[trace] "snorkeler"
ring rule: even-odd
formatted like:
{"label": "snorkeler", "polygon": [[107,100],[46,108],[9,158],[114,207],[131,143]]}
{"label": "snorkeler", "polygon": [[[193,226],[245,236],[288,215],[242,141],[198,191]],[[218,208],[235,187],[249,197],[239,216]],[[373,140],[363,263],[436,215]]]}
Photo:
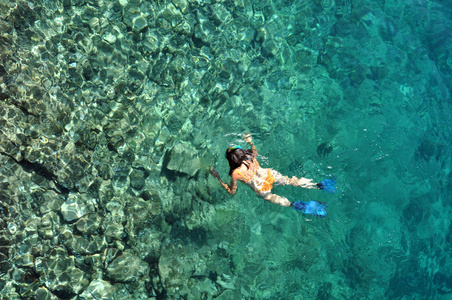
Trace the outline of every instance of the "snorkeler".
{"label": "snorkeler", "polygon": [[[230,194],[235,194],[237,189],[237,181],[240,181],[248,185],[262,198],[272,203],[275,203],[285,207],[293,206],[297,210],[301,210],[305,213],[315,214],[321,216],[326,215],[326,212],[314,211],[312,212],[306,212],[309,205],[318,204],[323,206],[320,210],[324,211],[326,204],[322,204],[314,201],[306,202],[297,201],[293,204],[287,198],[271,193],[274,184],[279,185],[289,185],[311,189],[321,189],[330,192],[336,192],[334,179],[327,179],[319,183],[313,183],[311,179],[294,177],[290,178],[281,174],[277,171],[270,168],[267,169],[260,166],[256,159],[258,152],[252,141],[251,135],[247,134],[244,137],[245,140],[252,148],[244,150],[238,145],[231,145],[227,150],[225,155],[229,163],[230,167],[229,175],[231,176],[231,181],[229,185],[221,180],[218,172],[212,167],[210,172]],[[317,210],[313,206],[312,209]]]}

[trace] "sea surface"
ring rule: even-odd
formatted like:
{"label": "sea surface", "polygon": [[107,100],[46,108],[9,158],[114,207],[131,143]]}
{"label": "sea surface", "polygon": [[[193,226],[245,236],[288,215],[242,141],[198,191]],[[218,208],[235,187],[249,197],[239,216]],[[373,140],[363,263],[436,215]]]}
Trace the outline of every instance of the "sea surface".
{"label": "sea surface", "polygon": [[[169,0],[54,0],[16,1],[0,0],[0,299],[435,299],[452,299],[452,33],[452,5],[450,1],[416,0],[280,0]],[[336,178],[338,190],[335,194],[289,186],[277,186],[272,191],[293,201],[313,200],[328,204],[326,218],[307,215],[263,200],[241,182],[235,195],[229,195],[208,171],[214,166],[225,183],[230,181],[225,151],[231,143],[247,147],[242,135],[251,134],[259,153],[257,158],[262,167],[278,170],[281,174],[314,179]]]}

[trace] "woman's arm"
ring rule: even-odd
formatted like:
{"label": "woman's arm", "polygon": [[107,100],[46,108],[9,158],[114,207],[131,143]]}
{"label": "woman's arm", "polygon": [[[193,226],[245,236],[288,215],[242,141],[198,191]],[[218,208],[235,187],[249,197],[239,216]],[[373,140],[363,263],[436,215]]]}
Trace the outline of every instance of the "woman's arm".
{"label": "woman's arm", "polygon": [[237,187],[237,180],[233,178],[231,178],[231,181],[229,185],[223,182],[220,177],[218,172],[212,167],[210,170],[210,174],[216,178],[220,183],[224,189],[228,191],[228,193],[232,194],[232,195],[236,193]]}
{"label": "woman's arm", "polygon": [[244,135],[244,139],[251,147],[251,149],[253,153],[255,156],[256,157],[258,153],[256,148],[252,142],[252,139],[251,134],[246,134]]}

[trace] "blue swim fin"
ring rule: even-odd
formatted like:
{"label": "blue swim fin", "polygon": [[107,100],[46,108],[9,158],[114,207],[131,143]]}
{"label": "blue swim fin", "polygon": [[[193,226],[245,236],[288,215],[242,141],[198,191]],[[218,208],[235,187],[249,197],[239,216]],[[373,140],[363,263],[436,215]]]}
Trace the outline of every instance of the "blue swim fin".
{"label": "blue swim fin", "polygon": [[330,193],[335,193],[338,191],[336,185],[336,180],[332,178],[328,178],[330,179],[325,179],[319,183],[317,183],[317,185],[320,189]]}
{"label": "blue swim fin", "polygon": [[328,205],[325,203],[321,203],[316,201],[310,200],[312,201],[306,202],[298,201],[293,203],[293,206],[296,211],[300,211],[305,214],[309,214],[321,217],[326,217],[327,213],[325,209]]}

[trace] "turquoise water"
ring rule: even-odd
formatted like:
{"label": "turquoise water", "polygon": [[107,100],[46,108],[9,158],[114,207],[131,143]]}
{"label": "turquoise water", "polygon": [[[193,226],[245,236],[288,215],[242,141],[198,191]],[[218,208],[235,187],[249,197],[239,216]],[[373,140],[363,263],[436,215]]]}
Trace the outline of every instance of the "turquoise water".
{"label": "turquoise water", "polygon": [[[451,217],[451,116],[452,38],[450,34],[452,9],[448,1],[239,1],[144,1],[140,0],[98,1],[25,1],[0,2],[0,125],[0,296],[6,299],[433,299],[452,298]],[[313,178],[317,182],[334,175],[340,192],[332,194],[292,187],[275,187],[274,192],[294,201],[309,199],[328,203],[327,218],[312,217],[263,201],[241,183],[235,196],[228,195],[208,172],[213,165],[227,182],[228,165],[223,153],[230,143],[245,145],[243,133],[251,133],[259,154],[259,163],[290,176]]]}

